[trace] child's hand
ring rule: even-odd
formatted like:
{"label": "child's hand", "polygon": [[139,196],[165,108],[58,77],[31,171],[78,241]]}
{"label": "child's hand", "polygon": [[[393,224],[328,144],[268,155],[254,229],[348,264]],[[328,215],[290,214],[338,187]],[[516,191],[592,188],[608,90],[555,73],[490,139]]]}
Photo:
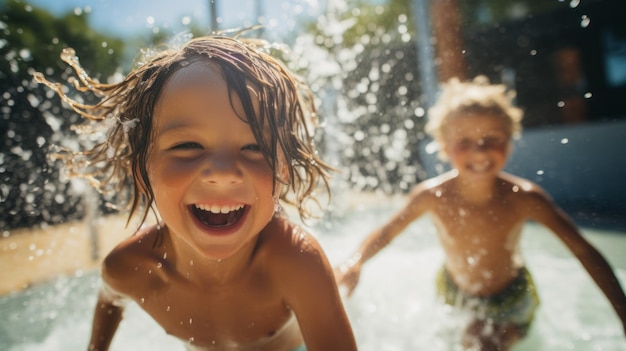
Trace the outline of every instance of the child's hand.
{"label": "child's hand", "polygon": [[335,269],[335,274],[337,281],[337,285],[344,285],[347,289],[346,296],[350,297],[359,281],[361,269],[360,263],[356,263],[350,259],[349,261],[341,265]]}

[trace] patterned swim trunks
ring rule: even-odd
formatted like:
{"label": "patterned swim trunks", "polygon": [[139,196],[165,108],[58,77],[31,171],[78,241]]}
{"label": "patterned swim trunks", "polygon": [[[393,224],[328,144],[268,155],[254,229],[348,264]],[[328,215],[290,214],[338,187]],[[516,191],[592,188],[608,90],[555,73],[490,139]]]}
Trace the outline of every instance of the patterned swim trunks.
{"label": "patterned swim trunks", "polygon": [[529,272],[526,268],[521,268],[517,278],[502,291],[496,294],[489,296],[477,296],[471,295],[459,290],[457,286],[452,280],[445,268],[441,268],[436,278],[437,294],[442,297],[445,303],[453,306],[472,311],[477,318],[485,320],[489,319],[495,323],[511,323],[517,326],[524,335],[530,326],[540,302],[533,280]]}

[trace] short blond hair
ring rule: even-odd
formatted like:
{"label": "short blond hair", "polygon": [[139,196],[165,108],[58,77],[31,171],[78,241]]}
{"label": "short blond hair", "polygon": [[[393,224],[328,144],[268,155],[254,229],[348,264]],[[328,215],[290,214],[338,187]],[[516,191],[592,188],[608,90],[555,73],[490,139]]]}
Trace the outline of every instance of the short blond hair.
{"label": "short blond hair", "polygon": [[514,91],[508,91],[503,84],[491,84],[486,76],[476,76],[472,81],[462,82],[457,78],[453,78],[443,85],[441,93],[435,104],[429,110],[428,117],[429,119],[425,127],[425,131],[432,136],[439,146],[439,156],[443,159],[447,158],[443,149],[445,132],[448,119],[454,115],[462,115],[466,113],[490,113],[501,117],[508,124],[509,138],[518,138],[522,129],[521,121],[523,117],[523,110],[513,105]]}

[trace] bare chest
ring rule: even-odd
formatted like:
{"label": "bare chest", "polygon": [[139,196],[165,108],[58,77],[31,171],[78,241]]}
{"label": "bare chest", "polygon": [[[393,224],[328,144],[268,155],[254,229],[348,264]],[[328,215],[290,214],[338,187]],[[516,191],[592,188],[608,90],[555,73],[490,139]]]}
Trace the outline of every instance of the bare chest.
{"label": "bare chest", "polygon": [[514,206],[510,206],[505,203],[498,203],[487,206],[475,206],[458,203],[442,203],[434,212],[434,221],[438,229],[441,244],[446,256],[446,267],[456,282],[463,290],[476,294],[489,294],[500,289],[508,283],[523,263],[519,254],[519,244],[522,228],[525,218]]}
{"label": "bare chest", "polygon": [[282,297],[269,282],[261,278],[243,280],[239,282],[222,286],[200,287],[182,278],[176,278],[174,282],[163,281],[159,284],[151,283],[151,289],[146,289],[144,293],[134,294],[133,299],[168,333],[192,345],[222,349],[238,348],[237,345],[244,345],[275,337],[290,319],[293,313],[285,305]]}
{"label": "bare chest", "polygon": [[474,204],[463,201],[453,200],[441,200],[434,209],[435,216],[446,225],[449,232],[454,228],[459,228],[459,230],[463,230],[482,229],[488,231],[491,229],[501,229],[505,231],[516,226],[520,222],[524,220],[523,215],[515,206],[504,201],[493,201],[483,204]]}

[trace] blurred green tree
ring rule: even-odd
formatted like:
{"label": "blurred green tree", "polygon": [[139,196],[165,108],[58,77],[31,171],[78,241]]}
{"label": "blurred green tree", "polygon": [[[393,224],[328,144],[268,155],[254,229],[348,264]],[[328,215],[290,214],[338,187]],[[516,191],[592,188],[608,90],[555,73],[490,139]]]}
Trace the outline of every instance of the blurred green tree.
{"label": "blurred green tree", "polygon": [[53,97],[47,89],[33,82],[31,74],[35,71],[44,72],[51,80],[62,82],[73,73],[60,59],[61,49],[72,46],[79,54],[81,62],[89,73],[95,78],[105,81],[118,70],[124,47],[122,40],[96,33],[88,24],[88,14],[80,11],[71,12],[57,18],[46,11],[19,0],[8,0],[0,3],[0,85],[0,229],[30,226],[41,223],[56,223],[83,216],[84,210],[79,194],[71,191],[71,187],[67,180],[62,180],[57,167],[47,159],[48,147],[65,139],[65,133],[78,117],[70,111],[62,107],[60,99]]}

